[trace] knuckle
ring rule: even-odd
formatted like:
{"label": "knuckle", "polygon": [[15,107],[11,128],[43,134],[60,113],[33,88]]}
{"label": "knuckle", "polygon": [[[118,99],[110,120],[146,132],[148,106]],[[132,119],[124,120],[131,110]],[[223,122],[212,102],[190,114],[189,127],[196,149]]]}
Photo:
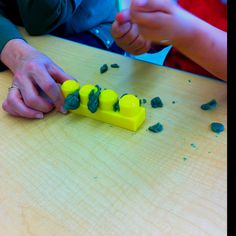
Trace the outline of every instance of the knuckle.
{"label": "knuckle", "polygon": [[5,100],[2,105],[2,109],[5,111],[8,111],[8,104],[6,100]]}
{"label": "knuckle", "polygon": [[13,80],[16,81],[21,81],[23,78],[23,73],[21,71],[17,71],[14,73]]}
{"label": "knuckle", "polygon": [[47,82],[44,87],[45,92],[48,94],[52,93],[56,88],[56,83],[53,81],[49,81],[51,82]]}
{"label": "knuckle", "polygon": [[29,107],[33,108],[34,107],[38,104],[38,100],[36,96],[32,96],[31,94],[31,96],[26,98],[25,100],[25,104]]}
{"label": "knuckle", "polygon": [[26,66],[26,70],[31,71],[31,72],[37,70],[38,68],[38,64],[33,61],[29,61],[31,62],[28,62]]}

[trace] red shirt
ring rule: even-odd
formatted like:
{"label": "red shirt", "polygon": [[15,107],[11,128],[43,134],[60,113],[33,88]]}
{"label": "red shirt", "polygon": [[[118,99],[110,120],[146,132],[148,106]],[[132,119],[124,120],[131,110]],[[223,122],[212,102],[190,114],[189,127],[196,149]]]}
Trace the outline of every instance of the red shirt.
{"label": "red shirt", "polygon": [[[227,4],[223,3],[219,0],[178,0],[178,4],[186,10],[190,12],[194,15],[202,19],[212,25],[222,30],[227,32]],[[172,48],[168,54],[164,63],[164,65],[186,71],[205,76],[214,77],[214,76],[197,64],[185,56],[176,49]]]}

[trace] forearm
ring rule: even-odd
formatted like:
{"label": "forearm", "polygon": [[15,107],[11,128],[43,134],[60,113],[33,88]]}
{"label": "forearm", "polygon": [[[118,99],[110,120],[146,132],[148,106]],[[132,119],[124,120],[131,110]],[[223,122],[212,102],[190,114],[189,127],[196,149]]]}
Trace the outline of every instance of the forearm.
{"label": "forearm", "polygon": [[28,32],[33,35],[39,35],[48,33],[53,30],[57,27],[65,22],[72,15],[75,10],[80,4],[82,0],[39,0],[29,1],[21,0],[17,0],[22,19],[25,27]]}
{"label": "forearm", "polygon": [[208,71],[217,77],[223,80],[227,81],[227,33],[214,27],[198,18],[194,18],[192,22],[192,28],[189,35],[181,35],[180,38],[173,42],[173,46],[185,55]]}

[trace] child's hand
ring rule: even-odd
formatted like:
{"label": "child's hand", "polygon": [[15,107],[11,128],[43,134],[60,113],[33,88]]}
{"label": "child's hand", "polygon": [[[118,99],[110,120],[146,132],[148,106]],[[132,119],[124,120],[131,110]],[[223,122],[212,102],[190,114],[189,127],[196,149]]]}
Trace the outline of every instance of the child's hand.
{"label": "child's hand", "polygon": [[176,2],[172,0],[133,0],[130,9],[130,17],[132,22],[138,25],[139,32],[145,39],[157,43],[166,44],[170,44],[175,45],[175,43],[180,42],[183,37],[186,38],[191,34],[191,25],[194,19],[191,14],[186,11],[176,4]]}
{"label": "child's hand", "polygon": [[129,10],[127,9],[117,14],[115,22],[113,23],[111,32],[113,37],[115,40],[117,45],[126,51],[134,55],[138,55],[148,52],[151,47],[151,42],[148,40],[144,40],[142,36],[139,33],[139,32],[138,28],[136,24],[131,23],[130,19]]}

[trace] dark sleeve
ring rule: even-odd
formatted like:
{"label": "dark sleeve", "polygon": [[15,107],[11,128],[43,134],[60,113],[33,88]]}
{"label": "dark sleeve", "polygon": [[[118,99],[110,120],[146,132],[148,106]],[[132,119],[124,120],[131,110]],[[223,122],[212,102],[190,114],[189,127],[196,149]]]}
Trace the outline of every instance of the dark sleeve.
{"label": "dark sleeve", "polygon": [[0,53],[7,42],[12,39],[18,38],[23,39],[23,37],[18,31],[16,27],[13,23],[3,16],[2,16],[0,12],[0,15],[0,49]]}
{"label": "dark sleeve", "polygon": [[64,23],[72,16],[74,12],[77,8],[81,4],[82,0],[36,0],[32,1],[22,0],[17,0],[20,13],[24,26],[28,33],[32,35],[40,35],[49,33],[59,26]]}
{"label": "dark sleeve", "polygon": [[[23,37],[18,31],[15,25],[4,16],[3,10],[4,9],[0,8],[0,55],[2,51],[2,50],[8,41],[18,38],[19,39],[24,39]],[[2,71],[7,68],[0,62],[0,71]]]}

